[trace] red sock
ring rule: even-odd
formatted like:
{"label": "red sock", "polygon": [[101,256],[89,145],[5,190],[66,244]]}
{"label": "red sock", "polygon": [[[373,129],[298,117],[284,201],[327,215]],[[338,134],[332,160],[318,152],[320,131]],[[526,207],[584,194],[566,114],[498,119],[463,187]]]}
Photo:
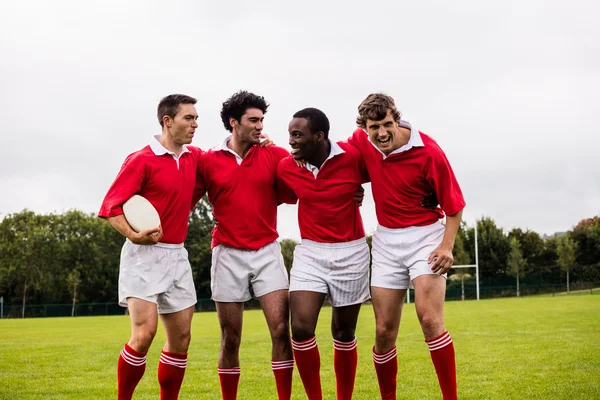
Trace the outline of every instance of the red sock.
{"label": "red sock", "polygon": [[444,400],[457,400],[456,372],[455,353],[452,339],[447,331],[436,338],[430,340],[426,340],[426,342],[429,347],[431,356],[438,378],[438,379]]}
{"label": "red sock", "polygon": [[163,350],[161,354],[158,369],[158,379],[160,386],[160,400],[177,400],[184,377],[187,364],[187,354],[183,354],[168,352]]}
{"label": "red sock", "polygon": [[120,354],[118,362],[118,400],[131,400],[135,389],[144,374],[146,366],[146,353],[141,353],[134,350],[126,343]]}
{"label": "red sock", "polygon": [[307,395],[309,400],[322,400],[322,392],[320,378],[320,357],[315,335],[312,338],[305,341],[296,341],[292,339],[292,345],[297,367]]}
{"label": "red sock", "polygon": [[294,360],[278,361],[272,360],[272,368],[275,378],[278,396],[278,400],[290,400],[291,397]]}
{"label": "red sock", "polygon": [[392,349],[380,354],[375,352],[373,347],[373,358],[378,380],[382,400],[396,400],[396,380],[398,368],[396,349],[395,345]]}
{"label": "red sock", "polygon": [[358,358],[356,337],[352,342],[342,342],[334,339],[334,367],[336,378],[336,388],[337,400],[351,400],[353,392]]}
{"label": "red sock", "polygon": [[240,367],[235,367],[233,368],[218,368],[218,371],[221,389],[222,396],[222,400],[236,400],[237,396],[238,387],[240,376]]}

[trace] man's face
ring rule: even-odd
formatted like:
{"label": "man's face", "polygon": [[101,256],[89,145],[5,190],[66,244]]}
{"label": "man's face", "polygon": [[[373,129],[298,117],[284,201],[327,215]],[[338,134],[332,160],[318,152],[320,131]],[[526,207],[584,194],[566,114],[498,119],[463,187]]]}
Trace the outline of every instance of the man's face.
{"label": "man's face", "polygon": [[395,141],[396,137],[399,133],[399,125],[394,119],[391,111],[388,109],[386,117],[382,120],[376,121],[367,119],[366,124],[366,128],[370,141],[380,150],[388,156],[392,151],[396,150],[395,145]]}
{"label": "man's face", "polygon": [[291,154],[295,160],[306,160],[311,159],[313,155],[317,152],[320,140],[318,135],[312,133],[310,128],[309,121],[305,118],[293,118],[289,124],[289,144],[292,149]]}
{"label": "man's face", "polygon": [[171,120],[170,131],[172,137],[175,143],[179,145],[190,144],[194,136],[195,131],[198,126],[197,121],[198,116],[194,105],[190,104],[180,104],[178,111],[174,118]]}
{"label": "man's face", "polygon": [[260,143],[260,137],[263,127],[264,116],[262,110],[255,108],[249,108],[242,116],[240,122],[233,120],[234,127],[237,127],[237,132],[242,142],[249,142],[253,144],[257,144]]}

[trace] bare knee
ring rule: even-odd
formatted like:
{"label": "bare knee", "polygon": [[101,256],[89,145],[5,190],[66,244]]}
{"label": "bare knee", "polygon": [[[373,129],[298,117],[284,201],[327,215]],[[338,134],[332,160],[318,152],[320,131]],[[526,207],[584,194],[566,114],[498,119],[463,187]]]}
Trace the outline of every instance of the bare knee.
{"label": "bare knee", "polygon": [[377,321],[376,326],[376,338],[377,344],[379,344],[378,348],[391,348],[395,343],[398,334],[399,326],[397,326],[393,323],[386,321]]}
{"label": "bare knee", "polygon": [[169,345],[175,352],[180,353],[187,353],[191,339],[191,331],[188,327],[188,329],[183,329],[177,332],[175,337],[169,337]]}
{"label": "bare knee", "polygon": [[270,327],[270,331],[271,337],[273,342],[280,342],[284,341],[285,342],[289,341],[289,326],[287,321],[283,320]]}
{"label": "bare knee", "polygon": [[143,353],[147,352],[151,345],[156,333],[156,328],[147,326],[138,326],[133,330],[129,344],[135,350]]}
{"label": "bare knee", "polygon": [[433,312],[425,312],[419,315],[419,319],[422,330],[426,339],[434,338],[438,336],[443,333],[443,318],[435,313]]}
{"label": "bare knee", "polygon": [[229,329],[225,326],[222,330],[222,338],[221,343],[223,352],[230,355],[233,355],[238,353],[241,341],[241,331],[234,329]]}
{"label": "bare knee", "polygon": [[311,324],[308,324],[300,322],[292,322],[292,335],[295,341],[304,341],[309,339],[313,337],[315,333],[314,329]]}

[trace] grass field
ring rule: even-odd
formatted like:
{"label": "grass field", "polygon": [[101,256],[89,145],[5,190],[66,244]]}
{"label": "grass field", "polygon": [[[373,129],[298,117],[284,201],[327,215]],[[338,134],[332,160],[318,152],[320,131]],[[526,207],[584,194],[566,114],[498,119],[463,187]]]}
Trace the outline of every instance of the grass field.
{"label": "grass field", "polygon": [[[457,356],[459,395],[460,399],[600,399],[600,295],[579,295],[575,296],[518,298],[446,303],[446,325],[454,340]],[[127,316],[96,317],[0,320],[0,399],[116,399],[116,363],[118,354],[129,334],[129,322]],[[417,321],[413,303],[405,306],[398,346],[399,354],[398,399],[441,399],[434,370]],[[220,399],[218,380],[216,370],[219,341],[216,313],[197,313],[194,317],[192,342],[188,367],[180,399]],[[274,381],[270,367],[270,346],[266,325],[260,311],[246,311],[244,318],[244,328],[240,358],[242,370],[238,399],[276,399]],[[374,338],[374,320],[371,306],[363,306],[357,334],[359,345],[359,361],[354,400],[378,399],[377,381],[371,358],[371,348]],[[335,399],[332,359],[332,340],[329,332],[330,308],[325,308],[322,313],[317,335],[322,359],[321,374],[325,399]],[[135,399],[158,399],[157,364],[164,337],[161,327],[149,354],[146,373],[136,391]],[[306,399],[299,376],[295,370],[293,399]]]}

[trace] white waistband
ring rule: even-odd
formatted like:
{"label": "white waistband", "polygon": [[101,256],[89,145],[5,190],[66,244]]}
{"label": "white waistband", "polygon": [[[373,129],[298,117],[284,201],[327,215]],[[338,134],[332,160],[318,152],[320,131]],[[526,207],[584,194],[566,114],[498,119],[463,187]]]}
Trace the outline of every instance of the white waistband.
{"label": "white waistband", "polygon": [[163,248],[172,249],[176,249],[183,248],[184,244],[182,243],[178,244],[174,244],[158,242],[157,244],[153,245],[138,245],[132,242],[128,239],[125,240],[127,241],[134,245],[139,246],[153,246]]}
{"label": "white waistband", "polygon": [[365,237],[349,242],[330,243],[326,243],[313,241],[308,239],[302,239],[300,244],[302,245],[318,247],[325,248],[343,248],[352,247],[366,243]]}
{"label": "white waistband", "polygon": [[421,226],[413,226],[405,228],[397,228],[395,229],[384,227],[378,224],[376,231],[381,233],[404,234],[409,234],[414,232],[433,231],[444,226],[441,221],[441,220],[429,225]]}

